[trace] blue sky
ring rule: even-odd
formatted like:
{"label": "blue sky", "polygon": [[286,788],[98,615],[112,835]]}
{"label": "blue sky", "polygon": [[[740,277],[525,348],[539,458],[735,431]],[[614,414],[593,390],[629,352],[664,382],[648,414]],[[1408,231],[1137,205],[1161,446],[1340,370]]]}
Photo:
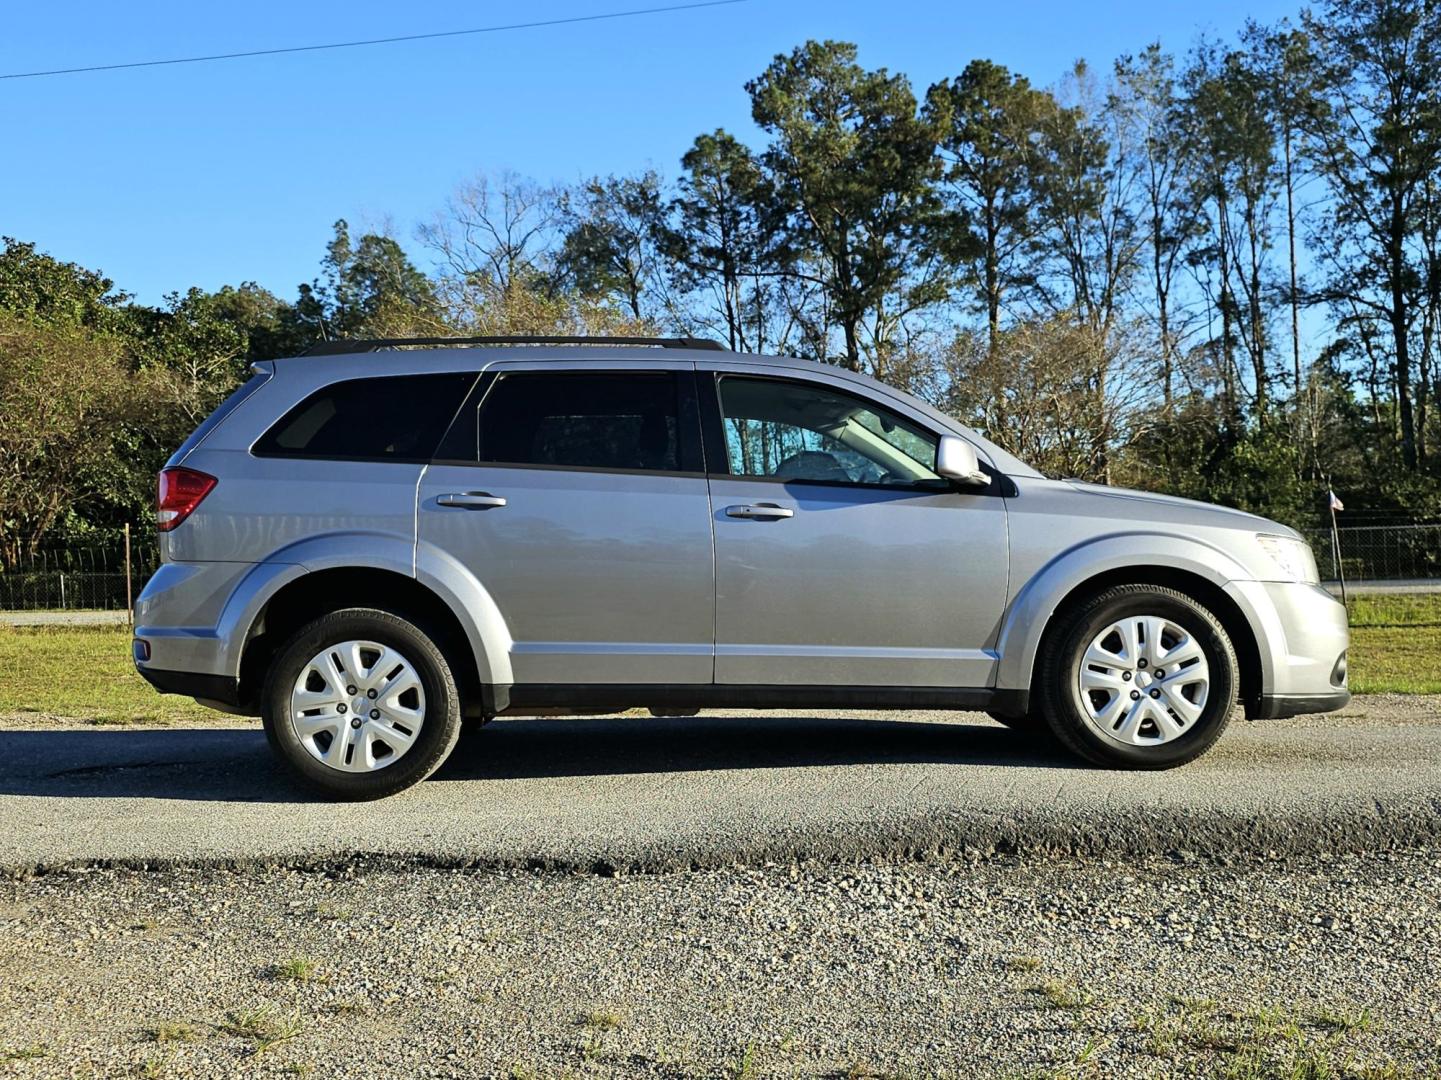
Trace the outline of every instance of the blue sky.
{"label": "blue sky", "polygon": [[[1180,52],[1199,31],[1230,35],[1249,17],[1268,22],[1296,11],[1296,2],[1219,0],[1203,5],[1162,0],[1091,3],[1026,0],[981,4],[925,0],[751,0],[735,6],[442,40],[184,66],[0,81],[0,117],[10,158],[0,170],[0,233],[28,240],[59,257],[102,270],[147,303],[174,289],[256,280],[285,296],[314,275],[333,221],[342,215],[356,225],[385,223],[425,262],[412,240],[415,223],[431,216],[458,182],[483,170],[508,169],[559,182],[653,165],[669,176],[696,134],[721,126],[751,134],[744,84],[775,55],[811,37],[855,41],[863,64],[907,72],[918,91],[984,55],[1048,85],[1080,56],[1100,66],[1155,39]],[[540,0],[528,5],[417,0],[401,5],[368,0],[197,5],[193,0],[124,4],[8,4],[0,40],[0,73],[447,30],[652,6],[665,0]]]}

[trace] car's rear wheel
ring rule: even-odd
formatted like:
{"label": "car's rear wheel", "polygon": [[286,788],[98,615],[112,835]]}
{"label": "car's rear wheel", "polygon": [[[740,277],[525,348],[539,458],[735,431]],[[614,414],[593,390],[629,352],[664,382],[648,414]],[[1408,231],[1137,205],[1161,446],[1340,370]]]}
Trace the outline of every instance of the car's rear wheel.
{"label": "car's rear wheel", "polygon": [[1148,769],[1170,768],[1195,759],[1212,745],[1226,726],[1238,694],[1238,666],[1233,646],[1216,615],[1193,599],[1173,589],[1149,584],[1113,587],[1064,613],[1048,640],[1048,648],[1041,661],[1038,690],[1050,727],[1061,743],[1084,758],[1101,765]]}
{"label": "car's rear wheel", "polygon": [[377,609],[349,608],[326,615],[301,628],[278,652],[268,673],[263,694],[263,718],[269,744],[294,775],[309,786],[333,798],[347,800],[377,799],[407,788],[434,772],[451,752],[460,731],[460,703],[455,681],[445,656],[421,627],[395,614]]}

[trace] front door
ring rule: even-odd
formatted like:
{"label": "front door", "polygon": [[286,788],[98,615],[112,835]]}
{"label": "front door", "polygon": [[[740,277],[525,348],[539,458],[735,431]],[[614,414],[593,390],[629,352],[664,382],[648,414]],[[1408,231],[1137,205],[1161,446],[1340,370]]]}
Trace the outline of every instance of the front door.
{"label": "front door", "polygon": [[513,641],[512,668],[517,684],[710,683],[713,671],[714,577],[707,485],[701,462],[691,364],[633,362],[562,369],[554,361],[498,363],[482,381],[479,402],[466,405],[442,446],[443,459],[426,468],[418,498],[418,542],[461,559],[495,600]]}
{"label": "front door", "polygon": [[1006,597],[1008,563],[1005,500],[999,494],[958,491],[934,472],[938,436],[923,420],[850,391],[840,380],[775,378],[719,371],[701,373],[700,392],[717,400],[705,403],[711,464],[711,511],[716,553],[716,680],[719,684],[887,687],[986,687],[993,683],[998,625]]}

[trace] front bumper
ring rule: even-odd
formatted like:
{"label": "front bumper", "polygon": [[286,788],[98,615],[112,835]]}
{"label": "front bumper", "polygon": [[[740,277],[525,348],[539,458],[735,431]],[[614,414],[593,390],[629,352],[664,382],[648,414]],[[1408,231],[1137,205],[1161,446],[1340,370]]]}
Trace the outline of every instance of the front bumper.
{"label": "front bumper", "polygon": [[1285,695],[1262,695],[1250,715],[1251,719],[1276,719],[1293,717],[1298,715],[1331,712],[1344,708],[1350,701],[1352,696],[1349,690],[1342,689],[1326,693],[1306,695],[1301,694]]}
{"label": "front bumper", "polygon": [[1233,595],[1250,603],[1261,663],[1260,684],[1246,706],[1250,718],[1277,718],[1342,709],[1349,701],[1346,655],[1349,644],[1348,618],[1344,606],[1319,586],[1293,582],[1236,582],[1230,587]]}

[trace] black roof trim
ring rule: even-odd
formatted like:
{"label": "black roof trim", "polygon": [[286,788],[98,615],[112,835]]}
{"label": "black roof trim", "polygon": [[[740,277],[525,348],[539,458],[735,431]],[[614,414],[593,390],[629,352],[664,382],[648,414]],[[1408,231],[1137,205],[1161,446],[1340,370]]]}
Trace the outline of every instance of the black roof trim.
{"label": "black roof trim", "polygon": [[321,356],[368,352],[408,346],[446,346],[469,345],[511,346],[556,345],[603,346],[638,346],[715,351],[725,351],[725,346],[712,339],[687,337],[667,338],[635,336],[572,336],[523,335],[519,336],[477,336],[362,339],[340,339],[317,342],[300,355],[307,356]]}

